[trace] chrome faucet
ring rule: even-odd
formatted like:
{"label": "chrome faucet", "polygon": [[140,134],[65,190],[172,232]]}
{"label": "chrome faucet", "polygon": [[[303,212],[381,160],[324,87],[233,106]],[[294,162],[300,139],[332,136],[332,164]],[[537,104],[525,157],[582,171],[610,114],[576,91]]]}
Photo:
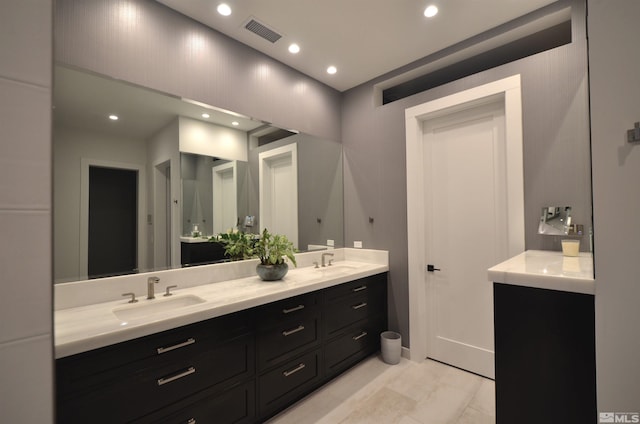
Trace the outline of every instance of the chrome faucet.
{"label": "chrome faucet", "polygon": [[154,290],[154,284],[155,284],[159,283],[160,279],[161,278],[155,277],[149,277],[147,283],[147,299],[152,300],[150,299],[155,299]]}
{"label": "chrome faucet", "polygon": [[[322,267],[324,267],[326,266],[325,261],[325,256],[329,256],[333,257],[335,255],[331,253],[322,253],[321,258],[322,263]],[[329,262],[329,266],[331,263],[331,259]]]}

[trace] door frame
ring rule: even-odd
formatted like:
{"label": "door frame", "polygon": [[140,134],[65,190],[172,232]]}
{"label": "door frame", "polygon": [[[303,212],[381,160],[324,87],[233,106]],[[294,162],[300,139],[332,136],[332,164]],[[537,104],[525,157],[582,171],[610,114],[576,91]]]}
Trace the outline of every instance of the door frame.
{"label": "door frame", "polygon": [[137,262],[139,270],[146,270],[146,222],[145,218],[146,210],[146,178],[144,165],[86,158],[81,158],[81,165],[80,198],[80,210],[79,271],[80,280],[88,280],[88,260],[89,216],[89,170],[91,166],[137,171],[137,209]]}
{"label": "door frame", "polygon": [[508,252],[510,257],[524,251],[524,199],[521,79],[519,74],[405,109],[407,174],[407,217],[409,225],[407,230],[408,250],[409,329],[410,342],[409,358],[414,361],[424,361],[428,353],[428,316],[427,287],[425,283],[426,262],[425,229],[425,207],[423,165],[423,123],[433,118],[443,116],[502,98],[504,102],[507,175],[508,237]]}

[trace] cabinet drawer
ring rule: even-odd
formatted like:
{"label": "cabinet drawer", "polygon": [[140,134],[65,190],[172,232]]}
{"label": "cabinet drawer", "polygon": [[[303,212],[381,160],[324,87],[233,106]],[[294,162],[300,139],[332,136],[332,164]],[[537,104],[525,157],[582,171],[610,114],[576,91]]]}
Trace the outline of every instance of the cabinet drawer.
{"label": "cabinet drawer", "polygon": [[258,339],[258,369],[263,370],[268,367],[276,364],[296,354],[301,350],[315,346],[320,343],[319,331],[319,312],[312,315],[308,315],[297,320],[289,320],[278,324],[274,327],[262,330],[259,334]]}
{"label": "cabinet drawer", "polygon": [[[144,360],[92,376],[84,385],[84,390],[78,390],[67,396],[61,394],[58,398],[58,414],[59,422],[70,423],[80,422],[105,423],[122,422],[142,416],[206,388],[217,385],[222,388],[254,374],[254,341],[253,334],[246,334],[220,345],[215,346],[189,356],[183,356],[150,365]],[[105,409],[105,403],[111,406]]]}
{"label": "cabinet drawer", "polygon": [[148,366],[166,361],[178,361],[212,345],[216,345],[253,329],[253,316],[250,312],[238,313],[170,330],[129,341],[124,342],[76,355],[56,360],[56,371],[57,392],[64,393],[87,389],[86,384],[92,385],[93,376],[99,376],[107,371],[131,366],[138,368],[137,362],[142,361]]}
{"label": "cabinet drawer", "polygon": [[319,299],[317,292],[304,295],[298,296],[273,303],[259,308],[257,315],[258,328],[268,328],[281,323],[288,322],[295,319],[298,320],[315,314],[318,309]]}
{"label": "cabinet drawer", "polygon": [[222,393],[206,391],[192,397],[187,401],[183,401],[136,421],[135,424],[205,424],[209,423],[230,424],[250,423],[255,421],[255,384],[253,380],[247,383],[237,385]]}
{"label": "cabinet drawer", "polygon": [[259,414],[263,416],[272,412],[301,396],[312,386],[320,381],[320,351],[316,350],[296,358],[259,377],[258,383],[259,403]]}
{"label": "cabinet drawer", "polygon": [[352,281],[352,282],[341,284],[337,286],[326,289],[324,294],[326,303],[331,303],[354,294],[375,290],[379,291],[383,288],[386,288],[387,274],[383,273]]}
{"label": "cabinet drawer", "polygon": [[383,315],[386,309],[385,298],[383,291],[384,286],[376,285],[366,285],[366,289],[338,298],[326,305],[325,313],[323,317],[325,325],[325,336],[329,338],[339,335],[342,330],[350,326],[356,322],[370,317],[376,315]]}
{"label": "cabinet drawer", "polygon": [[371,320],[364,320],[349,328],[340,336],[326,344],[324,353],[325,373],[325,377],[330,377],[344,370],[370,354],[380,349],[380,332],[383,331],[383,318]]}

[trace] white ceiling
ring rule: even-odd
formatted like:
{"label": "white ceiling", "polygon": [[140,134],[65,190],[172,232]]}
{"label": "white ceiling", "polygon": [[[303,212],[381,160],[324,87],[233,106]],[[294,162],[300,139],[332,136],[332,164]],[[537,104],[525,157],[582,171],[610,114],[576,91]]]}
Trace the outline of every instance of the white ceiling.
{"label": "white ceiling", "polygon": [[[187,117],[243,131],[249,131],[265,126],[263,122],[196,102],[179,98],[109,78],[57,65],[55,69],[54,98],[54,126],[78,128],[133,140],[145,141],[179,116]],[[120,118],[116,122],[107,118],[113,113]],[[202,118],[203,113],[210,114],[209,118]]]}
{"label": "white ceiling", "polygon": [[[340,91],[346,90],[459,42],[552,3],[557,0],[156,0],[169,7],[264,53]],[[244,25],[251,17],[282,35],[282,39],[272,43],[245,29]],[[218,14],[215,8],[224,1],[232,7],[232,15],[225,17]],[[439,7],[439,14],[433,18],[424,18],[423,11],[429,3]],[[288,52],[288,45],[295,42],[301,46],[301,52],[294,56]],[[335,65],[339,71],[333,75],[326,74],[328,65]]]}

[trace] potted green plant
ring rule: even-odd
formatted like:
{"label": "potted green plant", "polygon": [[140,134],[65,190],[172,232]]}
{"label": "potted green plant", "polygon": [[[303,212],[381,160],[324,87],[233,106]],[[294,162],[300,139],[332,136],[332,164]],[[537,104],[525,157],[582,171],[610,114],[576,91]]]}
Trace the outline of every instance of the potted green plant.
{"label": "potted green plant", "polygon": [[282,279],[288,271],[287,259],[291,261],[295,267],[297,264],[294,254],[296,250],[292,242],[284,235],[274,234],[270,234],[266,228],[265,228],[255,246],[254,252],[258,257],[260,261],[256,269],[257,273],[262,280],[269,281],[273,281]]}
{"label": "potted green plant", "polygon": [[235,229],[222,233],[221,233],[210,238],[209,241],[215,241],[221,243],[225,249],[225,255],[229,257],[232,261],[254,258],[255,254],[254,249],[255,249],[256,239],[254,234],[248,233]]}

